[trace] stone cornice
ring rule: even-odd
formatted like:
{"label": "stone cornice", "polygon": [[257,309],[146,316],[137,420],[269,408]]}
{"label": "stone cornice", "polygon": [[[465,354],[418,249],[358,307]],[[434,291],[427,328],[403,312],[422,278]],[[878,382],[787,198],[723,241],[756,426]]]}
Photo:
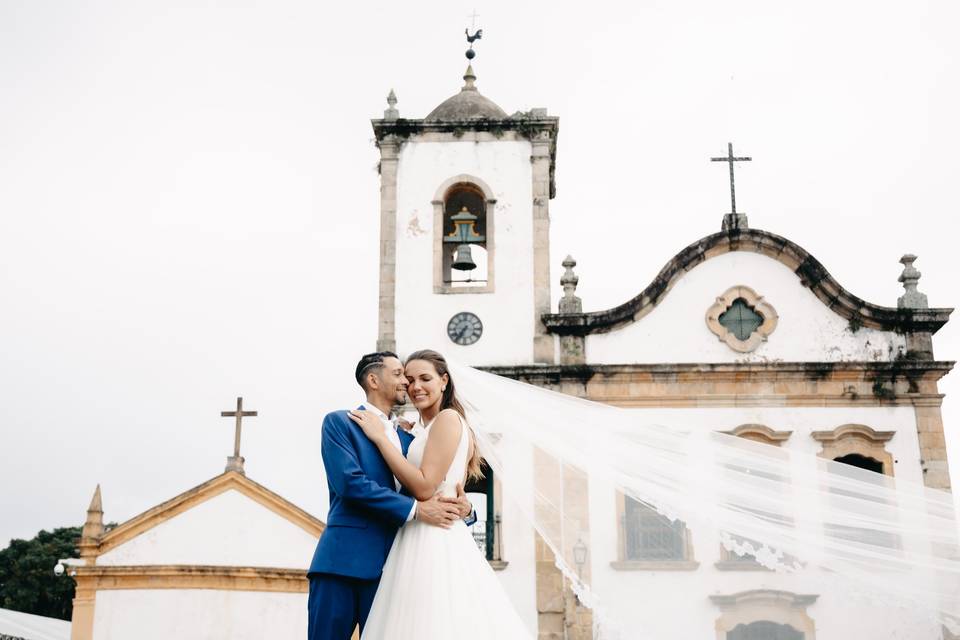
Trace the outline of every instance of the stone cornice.
{"label": "stone cornice", "polygon": [[139,566],[93,566],[77,567],[76,579],[80,588],[96,590],[135,589],[203,589],[297,593],[307,593],[308,587],[305,569],[191,565],[143,565]]}
{"label": "stone cornice", "polygon": [[710,235],[688,246],[668,262],[656,277],[639,295],[620,305],[607,310],[573,314],[543,314],[542,320],[549,332],[560,335],[582,335],[609,332],[639,319],[659,303],[676,282],[688,271],[697,265],[713,257],[734,251],[756,252],[777,260],[788,267],[799,277],[802,284],[809,289],[829,308],[855,325],[900,333],[935,333],[947,322],[953,308],[921,309],[901,309],[876,305],[865,301],[843,288],[819,261],[800,246],[785,238],[765,231],[753,229],[732,229]]}
{"label": "stone cornice", "polygon": [[903,360],[892,362],[785,363],[781,362],[741,363],[684,363],[585,365],[534,365],[483,367],[488,372],[599,402],[624,407],[699,407],[842,406],[895,406],[940,407],[943,397],[937,389],[938,380],[953,368],[953,362]]}
{"label": "stone cornice", "polygon": [[488,133],[494,139],[501,138],[506,132],[511,132],[534,143],[543,143],[549,145],[550,165],[550,199],[556,196],[555,171],[559,118],[554,116],[518,114],[504,119],[474,119],[458,121],[427,121],[423,119],[372,119],[371,123],[378,147],[388,139],[401,143],[415,136],[425,136],[429,134],[438,134],[447,140],[457,140],[467,132]]}
{"label": "stone cornice", "polygon": [[112,529],[101,537],[95,555],[101,555],[203,502],[232,489],[237,491],[274,512],[310,534],[319,538],[325,527],[324,523],[285,499],[242,474],[232,471],[228,471],[169,500],[136,516]]}
{"label": "stone cornice", "polygon": [[485,371],[513,379],[534,379],[559,382],[565,380],[587,381],[596,375],[645,374],[653,376],[671,376],[696,373],[698,377],[738,380],[748,373],[753,380],[773,380],[787,377],[819,379],[826,378],[839,374],[858,374],[863,378],[898,376],[908,378],[923,378],[938,380],[951,371],[956,362],[950,361],[904,360],[890,362],[843,361],[839,362],[747,362],[725,363],[663,363],[580,365],[514,365],[477,367]]}

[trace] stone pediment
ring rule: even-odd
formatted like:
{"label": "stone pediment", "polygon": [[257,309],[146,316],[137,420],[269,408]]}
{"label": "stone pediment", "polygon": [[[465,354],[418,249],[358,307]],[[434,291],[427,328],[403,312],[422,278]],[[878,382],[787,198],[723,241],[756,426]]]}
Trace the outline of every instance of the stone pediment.
{"label": "stone pediment", "polygon": [[241,502],[264,508],[274,516],[292,525],[312,537],[319,538],[325,527],[324,523],[279,495],[238,472],[228,471],[136,516],[105,533],[99,539],[95,549],[88,555],[103,556],[143,535],[212,501],[230,494],[242,497]]}
{"label": "stone pediment", "polygon": [[842,287],[816,258],[794,242],[769,232],[753,229],[732,229],[707,236],[685,248],[667,263],[650,284],[635,297],[620,305],[606,310],[580,313],[544,314],[542,319],[548,331],[555,334],[580,336],[609,332],[639,320],[661,302],[672,288],[688,271],[714,257],[733,252],[748,252],[761,254],[781,263],[793,271],[802,285],[810,290],[826,307],[856,326],[899,333],[936,332],[948,321],[952,308],[915,309],[886,307],[867,302]]}

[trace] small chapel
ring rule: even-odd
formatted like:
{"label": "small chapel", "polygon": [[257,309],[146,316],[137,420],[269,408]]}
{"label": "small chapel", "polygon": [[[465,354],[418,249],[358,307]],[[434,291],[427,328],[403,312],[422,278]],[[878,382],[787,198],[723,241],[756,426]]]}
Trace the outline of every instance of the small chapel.
{"label": "small chapel", "polygon": [[112,640],[186,638],[225,638],[251,640],[267,638],[305,638],[307,631],[307,583],[305,563],[312,555],[326,524],[247,476],[240,450],[241,419],[256,416],[256,412],[243,410],[242,398],[238,398],[236,411],[222,412],[223,417],[236,417],[235,453],[228,457],[224,472],[114,527],[105,530],[102,491],[98,485],[88,509],[79,544],[80,559],[68,559],[70,576],[76,581],[70,640]]}
{"label": "small chapel", "polygon": [[[836,461],[943,490],[951,490],[938,384],[954,365],[935,355],[933,337],[946,323],[953,309],[932,306],[920,291],[916,255],[901,256],[903,295],[884,304],[869,302],[841,286],[823,263],[792,240],[752,225],[731,199],[731,210],[689,240],[661,270],[636,281],[636,294],[613,308],[592,310],[577,295],[576,260],[550,265],[550,202],[555,198],[559,119],[543,107],[509,113],[480,92],[471,47],[461,88],[422,118],[402,117],[392,90],[383,117],[371,121],[380,157],[380,252],[378,349],[405,354],[429,344],[464,363],[537,386],[641,412],[653,423],[674,421]],[[868,615],[840,589],[798,592],[751,557],[727,553],[714,532],[694,532],[611,488],[591,487],[575,469],[564,470],[562,486],[546,485],[540,489],[578,518],[580,529],[567,543],[583,579],[623,598],[619,611],[631,611],[635,619],[623,621],[655,638],[715,638],[719,640],[825,640],[833,638],[948,638],[941,627],[894,612]],[[469,488],[485,498],[475,536],[526,621],[542,640],[593,639],[592,613],[579,603],[553,561],[555,557],[489,471],[483,485]],[[551,284],[564,290],[557,309],[551,308]],[[737,158],[730,144],[726,158],[732,178]],[[860,259],[880,264],[895,257],[865,255]],[[533,456],[533,467],[551,463]]]}

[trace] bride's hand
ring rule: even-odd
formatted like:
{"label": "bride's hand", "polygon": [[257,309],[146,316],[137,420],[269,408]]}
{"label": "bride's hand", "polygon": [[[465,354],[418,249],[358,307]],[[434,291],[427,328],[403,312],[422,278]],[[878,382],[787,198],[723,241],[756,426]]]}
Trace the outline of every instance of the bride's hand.
{"label": "bride's hand", "polygon": [[365,434],[372,442],[376,443],[380,440],[387,438],[386,432],[384,428],[382,420],[373,412],[366,410],[351,410],[348,414],[350,418],[361,427]]}

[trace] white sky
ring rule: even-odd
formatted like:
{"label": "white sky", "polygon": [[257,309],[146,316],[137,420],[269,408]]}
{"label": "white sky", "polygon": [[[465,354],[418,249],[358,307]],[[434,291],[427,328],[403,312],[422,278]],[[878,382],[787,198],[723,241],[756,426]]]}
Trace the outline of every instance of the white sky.
{"label": "white sky", "polygon": [[[737,152],[755,159],[738,171],[738,206],[754,226],[787,236],[811,252],[853,293],[878,304],[896,305],[901,254],[914,251],[932,306],[960,304],[956,272],[960,114],[960,5],[953,0],[901,2],[848,0],[602,3],[430,2],[337,3],[335,10],[316,2],[7,2],[0,3],[0,514],[0,543],[47,528],[81,523],[96,483],[102,483],[106,519],[119,522],[219,473],[232,446],[232,421],[218,417],[240,394],[261,416],[248,421],[243,444],[249,476],[322,517],[327,499],[318,450],[321,415],[358,400],[351,372],[358,356],[374,346],[377,310],[378,160],[368,119],[381,115],[389,88],[395,87],[402,116],[420,117],[459,88],[465,63],[462,29],[475,6],[484,32],[475,63],[480,90],[509,112],[540,106],[561,117],[556,199],[551,202],[553,282],[567,252],[579,259],[580,293],[589,311],[613,306],[639,293],[678,250],[716,229],[729,206],[726,166],[708,162],[733,140]],[[960,374],[951,374],[941,385],[955,484],[960,484]],[[940,360],[960,356],[960,317],[934,337]]]}

